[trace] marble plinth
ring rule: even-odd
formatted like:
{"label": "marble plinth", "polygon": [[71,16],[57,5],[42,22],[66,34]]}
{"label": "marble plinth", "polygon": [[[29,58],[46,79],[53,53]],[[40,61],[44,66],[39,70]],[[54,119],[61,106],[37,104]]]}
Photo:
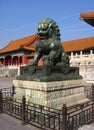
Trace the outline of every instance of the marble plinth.
{"label": "marble plinth", "polygon": [[16,88],[16,94],[14,95],[14,99],[18,100],[16,101],[21,101],[24,94],[26,97],[26,101],[30,104],[31,102],[42,105],[47,106],[54,108],[62,108],[64,102],[68,106],[72,106],[78,104],[83,101],[87,101],[88,100],[85,95],[84,90],[84,81],[81,79],[77,80],[68,80],[62,81],[46,82],[29,81],[18,80],[14,80],[13,83]]}

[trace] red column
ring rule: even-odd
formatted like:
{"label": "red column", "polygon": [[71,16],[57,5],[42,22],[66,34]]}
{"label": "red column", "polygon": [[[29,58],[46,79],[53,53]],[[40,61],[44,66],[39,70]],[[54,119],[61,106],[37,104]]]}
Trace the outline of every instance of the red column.
{"label": "red column", "polygon": [[23,54],[22,59],[22,65],[26,64],[25,63],[25,56]]}
{"label": "red column", "polygon": [[3,65],[5,66],[5,62],[6,58],[5,56],[4,59]]}
{"label": "red column", "polygon": [[18,65],[20,65],[20,57],[18,57]]}
{"label": "red column", "polygon": [[13,65],[13,57],[11,55],[11,65]]}
{"label": "red column", "polygon": [[8,61],[8,65],[11,65],[11,58],[9,56]]}

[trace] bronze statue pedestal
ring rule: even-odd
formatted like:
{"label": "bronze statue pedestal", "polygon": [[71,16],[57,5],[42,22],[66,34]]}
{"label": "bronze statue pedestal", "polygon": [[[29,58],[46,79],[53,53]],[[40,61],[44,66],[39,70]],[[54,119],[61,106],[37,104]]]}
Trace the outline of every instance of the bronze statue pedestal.
{"label": "bronze statue pedestal", "polygon": [[32,66],[28,65],[30,66],[25,66],[21,67],[20,73],[21,72],[20,76],[19,76],[15,79],[20,80],[31,81],[50,82],[56,81],[71,80],[78,79],[82,79],[82,78],[79,74],[79,68],[75,67],[68,67],[65,65],[58,65],[54,66],[52,65],[36,66]]}

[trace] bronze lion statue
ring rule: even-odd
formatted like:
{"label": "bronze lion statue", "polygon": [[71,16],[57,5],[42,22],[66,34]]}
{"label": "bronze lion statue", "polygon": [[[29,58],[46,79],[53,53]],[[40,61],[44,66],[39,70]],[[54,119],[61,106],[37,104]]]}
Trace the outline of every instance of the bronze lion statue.
{"label": "bronze lion statue", "polygon": [[[60,31],[58,26],[54,20],[48,18],[42,19],[38,24],[38,30],[37,32],[39,39],[35,44],[35,49],[36,49],[33,62],[32,62],[26,66],[22,66],[20,70],[20,74],[22,74],[16,78],[22,80],[39,81],[43,82],[56,81],[68,80],[75,79],[79,79],[83,78],[79,75],[79,68],[75,67],[70,67],[69,64],[69,60],[68,56],[64,51],[61,41],[60,36]],[[43,66],[38,66],[38,62],[41,58],[42,59],[44,63]]]}
{"label": "bronze lion statue", "polygon": [[63,67],[67,66],[67,70],[66,71],[70,70],[69,69],[69,59],[67,55],[64,51],[60,38],[60,31],[58,26],[54,20],[47,18],[44,19],[42,19],[38,24],[38,32],[37,32],[39,39],[40,40],[35,43],[35,50],[36,50],[33,61],[30,65],[35,66],[37,66],[39,60],[42,59],[44,63],[44,65],[52,65],[54,66],[59,65],[63,65]]}

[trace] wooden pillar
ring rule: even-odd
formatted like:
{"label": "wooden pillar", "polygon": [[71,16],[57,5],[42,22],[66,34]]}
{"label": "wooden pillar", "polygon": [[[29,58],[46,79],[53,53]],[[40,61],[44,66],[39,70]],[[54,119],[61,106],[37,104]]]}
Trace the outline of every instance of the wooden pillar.
{"label": "wooden pillar", "polygon": [[13,65],[13,57],[11,55],[11,65]]}
{"label": "wooden pillar", "polygon": [[24,65],[24,54],[22,57],[22,65]]}
{"label": "wooden pillar", "polygon": [[5,66],[5,62],[6,58],[5,56],[4,59],[3,65]]}
{"label": "wooden pillar", "polygon": [[11,65],[11,57],[8,57],[8,65]]}
{"label": "wooden pillar", "polygon": [[18,55],[18,65],[20,65],[20,57]]}
{"label": "wooden pillar", "polygon": [[21,66],[22,64],[22,56],[19,56],[19,62]]}
{"label": "wooden pillar", "polygon": [[26,64],[27,61],[25,60],[27,60],[25,56],[23,54],[22,59],[22,63],[23,65]]}

